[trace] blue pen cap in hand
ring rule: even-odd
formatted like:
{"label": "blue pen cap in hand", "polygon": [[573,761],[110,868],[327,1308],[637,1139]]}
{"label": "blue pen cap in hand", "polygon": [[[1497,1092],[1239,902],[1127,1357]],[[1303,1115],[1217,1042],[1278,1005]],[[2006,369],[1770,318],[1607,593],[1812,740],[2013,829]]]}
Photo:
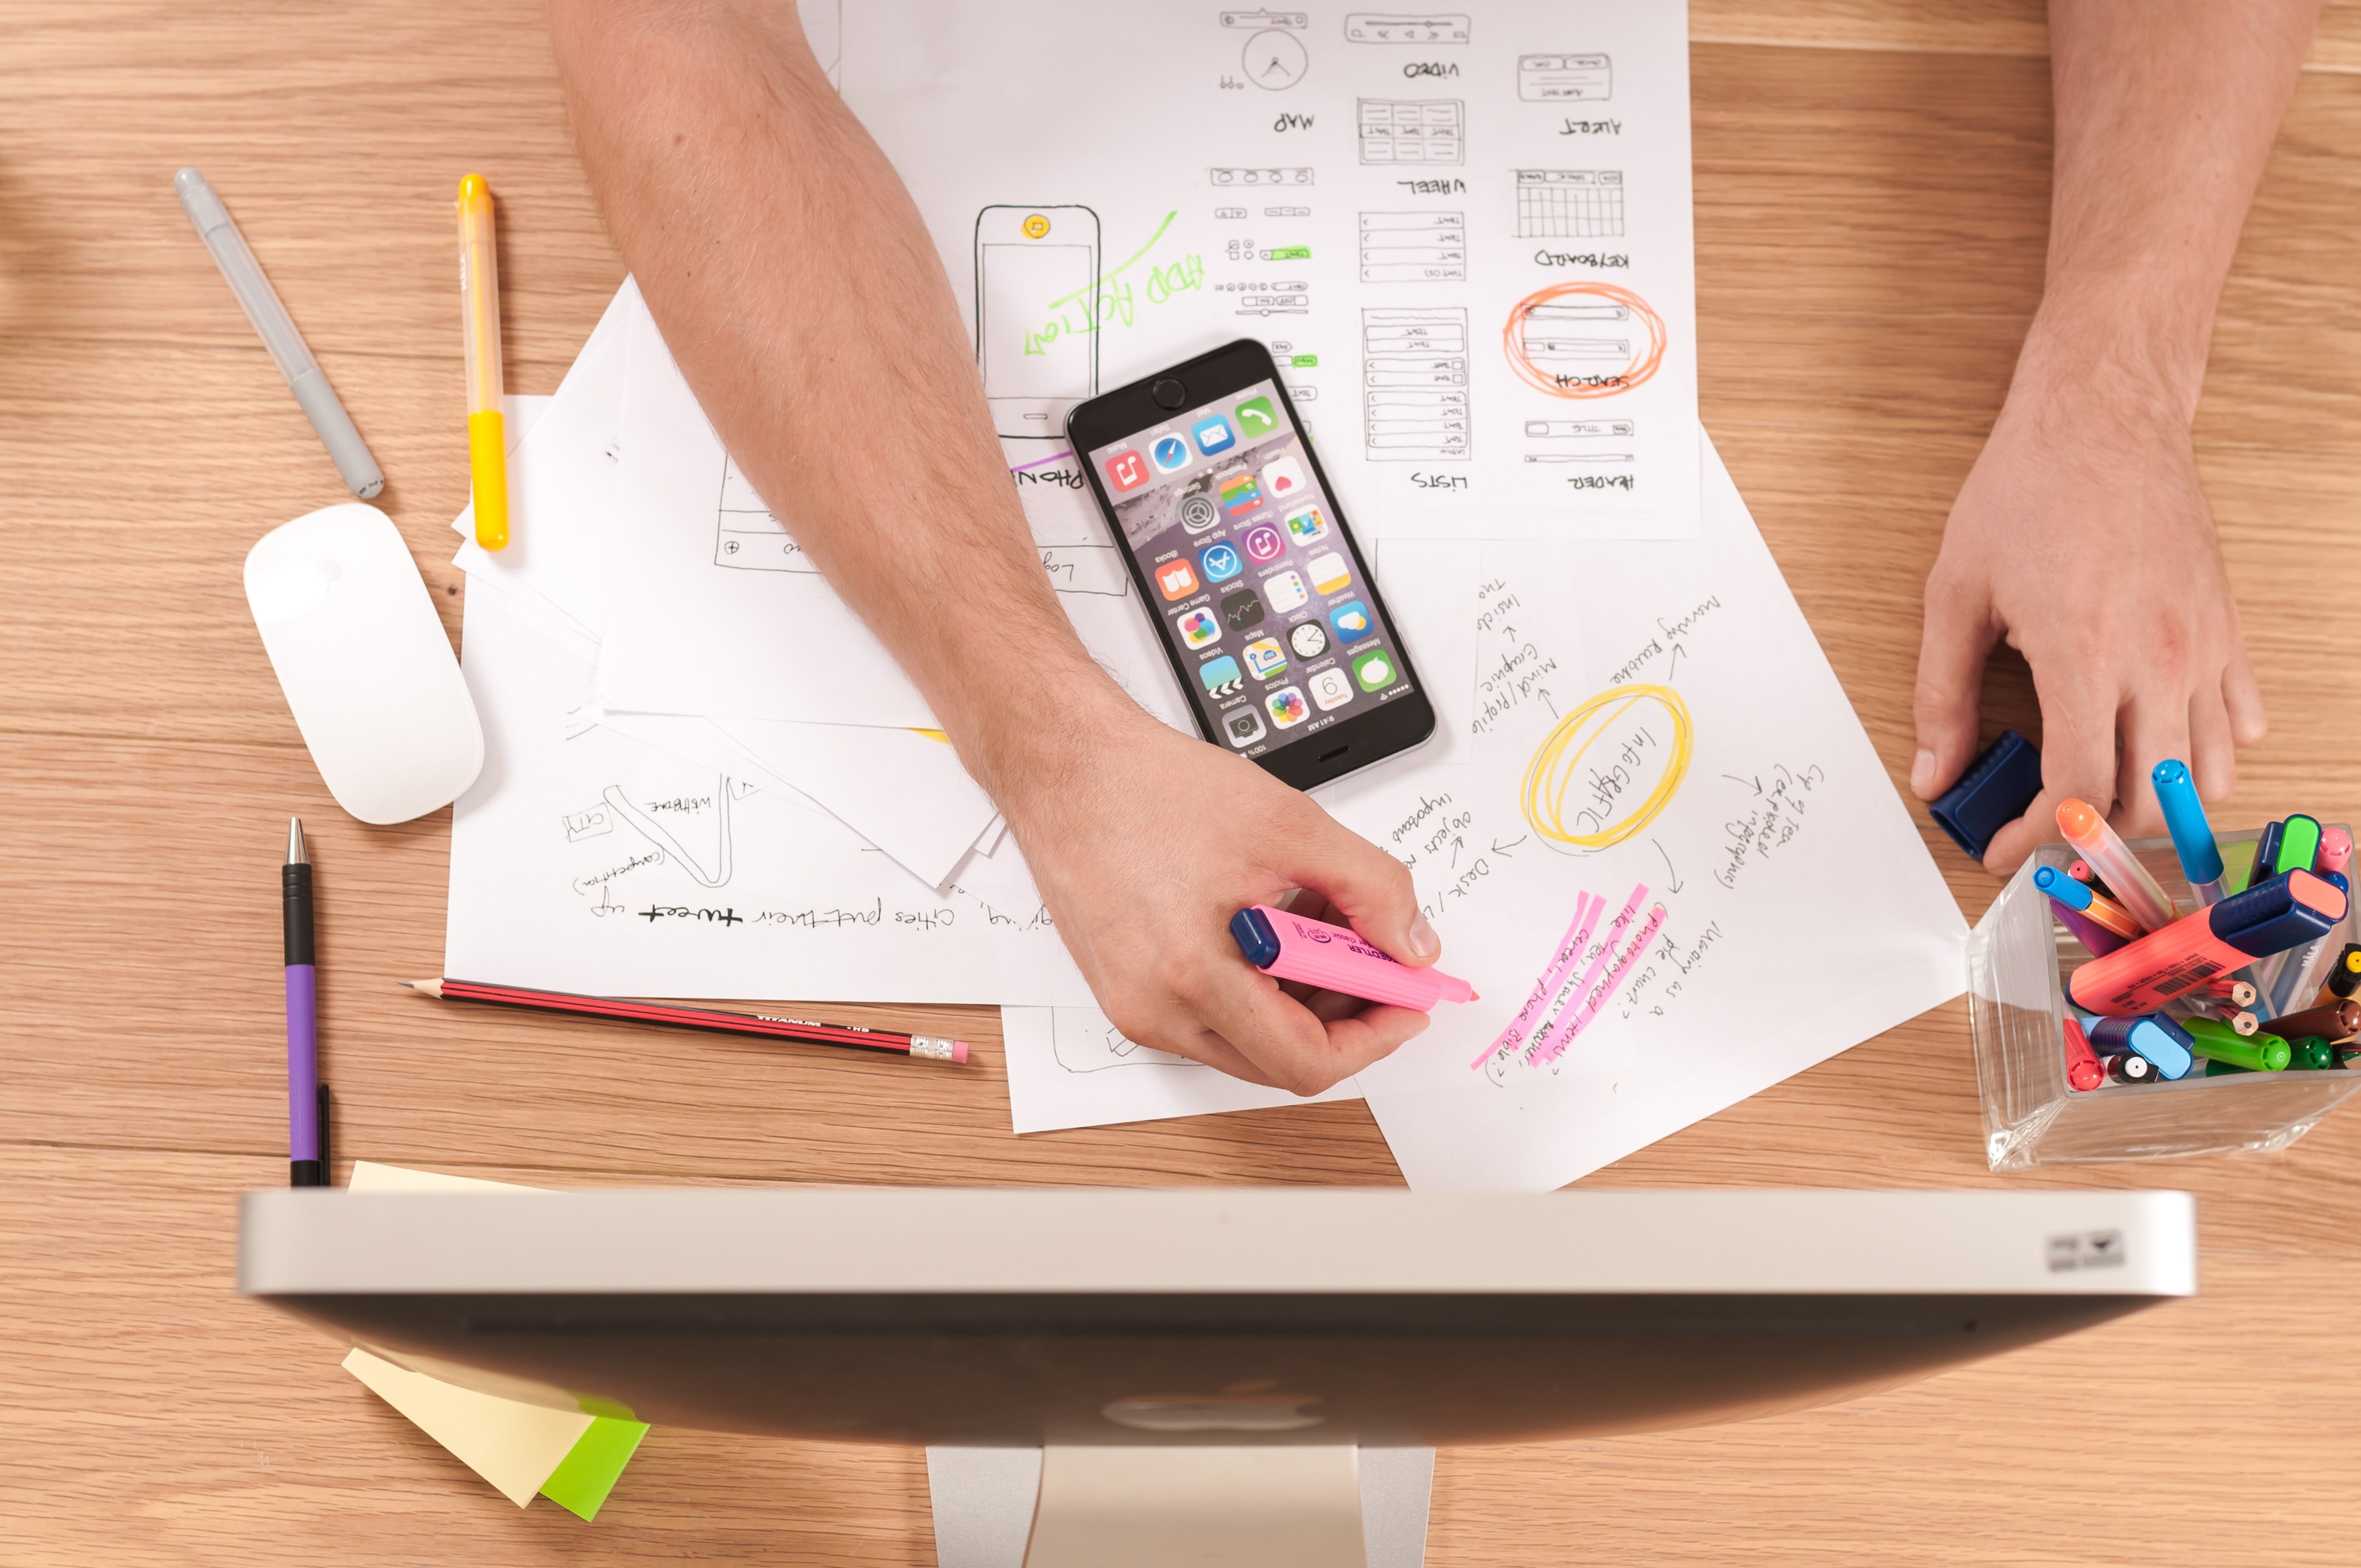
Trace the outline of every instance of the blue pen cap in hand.
{"label": "blue pen cap in hand", "polygon": [[2039,751],[2024,736],[2007,729],[1974,761],[1957,784],[1928,806],[1931,817],[1965,853],[1981,861],[1998,830],[2023,815],[2040,793],[2042,784]]}
{"label": "blue pen cap in hand", "polygon": [[2224,875],[2224,862],[2185,762],[2167,759],[2155,766],[2151,777],[2166,823],[2185,877],[2192,886],[2219,881]]}

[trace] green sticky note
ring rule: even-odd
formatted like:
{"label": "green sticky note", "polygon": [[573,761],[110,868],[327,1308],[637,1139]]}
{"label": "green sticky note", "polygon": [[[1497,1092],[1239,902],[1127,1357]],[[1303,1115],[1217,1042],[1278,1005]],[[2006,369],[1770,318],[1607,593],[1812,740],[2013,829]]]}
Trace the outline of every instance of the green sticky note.
{"label": "green sticky note", "polygon": [[1307,246],[1276,247],[1268,253],[1268,260],[1275,261],[1310,259],[1312,256],[1311,248]]}
{"label": "green sticky note", "polygon": [[1303,368],[1317,367],[1319,362],[1317,354],[1297,354],[1291,356],[1291,367]]}
{"label": "green sticky note", "polygon": [[649,1428],[645,1423],[599,1416],[592,1423],[539,1489],[541,1493],[587,1521],[593,1520]]}

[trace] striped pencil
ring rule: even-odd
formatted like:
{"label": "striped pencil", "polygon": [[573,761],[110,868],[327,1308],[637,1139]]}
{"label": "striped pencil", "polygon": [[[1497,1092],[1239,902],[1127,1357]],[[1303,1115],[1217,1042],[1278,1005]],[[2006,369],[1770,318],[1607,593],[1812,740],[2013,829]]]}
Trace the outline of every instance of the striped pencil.
{"label": "striped pencil", "polygon": [[441,980],[399,982],[429,997],[592,1016],[652,1025],[744,1035],[810,1044],[906,1055],[926,1060],[965,1063],[970,1056],[967,1042],[944,1037],[823,1024],[807,1020],[620,999],[605,998],[456,980]]}

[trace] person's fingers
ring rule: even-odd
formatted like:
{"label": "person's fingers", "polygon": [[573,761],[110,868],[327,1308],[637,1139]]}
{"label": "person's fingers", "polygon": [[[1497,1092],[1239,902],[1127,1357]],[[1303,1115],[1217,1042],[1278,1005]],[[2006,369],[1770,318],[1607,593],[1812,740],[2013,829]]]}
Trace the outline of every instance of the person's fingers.
{"label": "person's fingers", "polygon": [[2210,688],[2202,688],[2191,696],[2189,705],[2190,755],[2186,758],[2193,783],[2202,800],[2219,801],[2235,793],[2235,740],[2221,684]]}
{"label": "person's fingers", "polygon": [[2114,787],[2116,805],[2109,822],[2125,838],[2154,837],[2166,831],[2152,777],[2156,763],[2169,758],[2188,762],[2191,749],[2190,702],[2178,691],[2168,694],[2134,693],[2119,715],[2120,747]]}
{"label": "person's fingers", "polygon": [[1332,923],[1345,923],[1400,961],[1413,966],[1432,965],[1441,954],[1440,938],[1418,907],[1411,874],[1399,861],[1335,822],[1316,803],[1306,801],[1307,809],[1279,830],[1286,848],[1272,869],[1290,882],[1323,897],[1330,907]]}
{"label": "person's fingers", "polygon": [[1932,800],[1957,780],[1977,751],[1981,694],[1985,663],[2000,633],[1982,595],[1958,587],[1938,566],[1927,584],[1923,632],[1914,697],[1916,747],[1910,775],[1912,790],[1923,800]]}
{"label": "person's fingers", "polygon": [[2010,874],[2038,845],[2058,839],[2057,808],[2067,798],[2081,798],[2104,816],[2113,806],[2116,772],[2115,724],[2117,694],[2111,675],[2084,674],[2081,669],[2051,671],[2043,661],[2031,661],[2043,716],[2042,751],[2043,789],[2023,817],[1999,829],[1988,846],[1984,865],[1997,874]]}
{"label": "person's fingers", "polygon": [[1318,1093],[1387,1055],[1428,1025],[1428,1015],[1405,1008],[1370,1004],[1350,1016],[1324,1023],[1302,1004],[1283,993],[1270,978],[1243,966],[1240,973],[1215,972],[1193,993],[1181,999],[1203,1026],[1252,1059],[1268,1080],[1300,1096]]}
{"label": "person's fingers", "polygon": [[2235,745],[2246,748],[2260,744],[2268,734],[2268,719],[2259,686],[2243,646],[2235,649],[2222,679],[2222,695],[2229,720],[2231,737]]}

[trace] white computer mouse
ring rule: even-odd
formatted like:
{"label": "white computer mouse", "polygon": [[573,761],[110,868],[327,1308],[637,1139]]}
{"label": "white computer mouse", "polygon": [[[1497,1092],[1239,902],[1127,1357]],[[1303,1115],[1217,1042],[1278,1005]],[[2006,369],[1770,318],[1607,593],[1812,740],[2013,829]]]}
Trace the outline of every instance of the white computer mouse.
{"label": "white computer mouse", "polygon": [[272,531],[255,544],[244,562],[245,588],[268,654],[314,763],[337,804],[362,822],[389,824],[410,820],[450,803],[475,780],[483,762],[485,742],[474,704],[429,592],[397,528],[380,510],[365,503],[346,502],[311,512]]}

